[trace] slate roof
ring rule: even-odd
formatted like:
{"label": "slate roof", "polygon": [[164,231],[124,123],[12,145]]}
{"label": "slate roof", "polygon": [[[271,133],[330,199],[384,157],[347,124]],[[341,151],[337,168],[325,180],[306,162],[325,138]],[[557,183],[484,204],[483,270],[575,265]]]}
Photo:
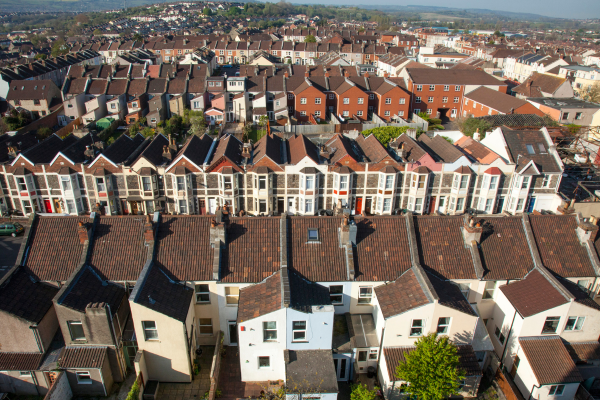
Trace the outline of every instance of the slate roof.
{"label": "slate roof", "polygon": [[266,156],[276,163],[282,163],[282,150],[284,149],[282,141],[280,137],[275,135],[264,135],[256,144],[254,148],[253,157],[252,162],[256,163],[264,157]]}
{"label": "slate roof", "polygon": [[428,153],[421,147],[419,143],[411,138],[407,134],[403,134],[393,141],[395,146],[397,144],[399,150],[401,147],[402,143],[404,143],[404,149],[407,153],[406,154],[406,160],[410,162],[411,160],[417,161]]}
{"label": "slate roof", "polygon": [[112,313],[116,313],[126,293],[124,287],[107,281],[101,278],[92,268],[86,265],[70,284],[59,301],[59,304],[81,312],[85,312],[87,304],[104,303],[108,305]]}
{"label": "slate roof", "polygon": [[413,270],[409,268],[403,275],[393,282],[385,285],[376,286],[375,291],[381,312],[386,319],[430,303],[430,301],[425,294]]}
{"label": "slate roof", "polygon": [[545,119],[544,118],[534,114],[512,114],[508,115],[494,115],[481,117],[477,118],[489,122],[493,127],[504,126],[512,127],[535,126],[549,126],[552,122]]}
{"label": "slate roof", "polygon": [[415,84],[439,84],[462,85],[482,85],[507,86],[504,82],[488,74],[483,71],[477,70],[447,69],[423,68],[406,68],[410,77]]}
{"label": "slate roof", "polygon": [[213,139],[208,136],[204,134],[200,137],[193,135],[189,138],[174,158],[174,160],[182,155],[201,168],[213,143]]}
{"label": "slate roof", "polygon": [[[524,337],[519,337],[519,343],[534,373],[537,382],[542,385],[550,384],[583,382],[583,379],[576,367],[564,344],[559,336],[553,335],[552,336]],[[549,357],[550,353],[553,357]]]}
{"label": "slate roof", "polygon": [[[554,157],[548,151],[549,149],[543,134],[540,130],[512,130],[503,126],[502,131],[507,147],[512,162],[518,163],[520,157],[524,157],[533,161],[542,173],[555,173],[562,172]],[[535,154],[530,154],[527,149],[528,144],[533,146]],[[540,149],[539,145],[543,145],[544,151]]]}
{"label": "slate roof", "polygon": [[4,353],[0,352],[0,371],[33,371],[37,370],[45,354],[39,353]]}
{"label": "slate roof", "polygon": [[89,218],[81,217],[39,217],[32,227],[30,243],[26,266],[33,275],[42,281],[66,281],[71,275],[81,260],[84,245],[80,243],[77,231],[78,223],[90,224]]}
{"label": "slate roof", "polygon": [[221,270],[221,278],[222,282],[238,283],[242,282],[251,283],[260,282],[280,269],[280,222],[279,218],[266,217],[234,218],[227,228],[227,250],[222,253]]}
{"label": "slate roof", "polygon": [[539,313],[559,306],[569,302],[549,280],[544,277],[537,269],[533,269],[523,280],[511,283],[500,287],[500,289],[523,318],[525,318]]}
{"label": "slate roof", "polygon": [[405,217],[387,217],[355,217],[354,220],[357,226],[357,241],[355,250],[355,275],[357,281],[394,281],[408,270],[412,266],[407,232],[406,221]]}
{"label": "slate roof", "polygon": [[452,282],[451,281],[443,280],[431,274],[427,274],[427,277],[432,285],[433,288],[438,297],[438,304],[448,307],[469,315],[477,317],[478,316],[460,290],[459,286]]}
{"label": "slate roof", "polygon": [[[339,247],[338,230],[342,221],[342,217],[291,217],[288,222],[288,267],[308,280],[315,282],[332,282],[348,280],[344,251]],[[308,242],[308,228],[318,228],[319,243]]]}
{"label": "slate roof", "polygon": [[89,265],[95,267],[101,276],[106,279],[116,281],[136,281],[146,261],[148,249],[145,244],[143,234],[145,221],[143,216],[101,216],[98,221],[95,230],[90,254]]}
{"label": "slate roof", "polygon": [[290,307],[298,311],[308,313],[312,312],[312,306],[322,306],[331,305],[329,290],[327,287],[305,280],[293,271],[288,271],[288,276],[290,292]]}
{"label": "slate roof", "polygon": [[580,277],[595,276],[596,274],[586,250],[584,246],[580,244],[578,237],[576,233],[577,223],[574,215],[556,215],[544,216],[530,215],[529,218],[533,234],[543,265],[554,273],[564,277]]}
{"label": "slate roof", "polygon": [[212,280],[212,268],[213,252],[210,241],[210,226],[213,216],[168,216],[164,215],[161,219],[158,229],[155,260],[156,265],[167,271],[171,276],[180,281],[201,281]]}
{"label": "slate roof", "polygon": [[289,350],[285,349],[284,353],[286,381],[290,388],[293,387],[292,392],[303,393],[338,393],[337,374],[335,369],[331,350]]}
{"label": "slate roof", "polygon": [[163,152],[163,146],[169,145],[169,141],[166,137],[161,134],[157,134],[148,146],[144,150],[136,160],[142,157],[146,158],[151,164],[156,165],[163,165],[165,162],[162,156]]}
{"label": "slate roof", "polygon": [[[388,371],[388,375],[393,382],[395,379],[395,371],[400,362],[404,362],[406,359],[406,355],[409,354],[417,348],[414,346],[403,346],[399,347],[383,347],[383,357],[385,357]],[[460,368],[464,370],[466,376],[482,376],[482,371],[480,367],[471,345],[457,345],[457,353],[459,357]]]}
{"label": "slate roof", "polygon": [[75,135],[70,135],[63,139],[54,134],[21,153],[31,162],[37,164],[45,164],[49,163],[53,160],[57,153],[65,149],[79,140]]}
{"label": "slate roof", "polygon": [[60,368],[68,369],[85,368],[99,369],[103,367],[104,361],[107,355],[107,346],[67,346],[62,351],[59,357],[59,362]]}
{"label": "slate roof", "polygon": [[156,265],[151,265],[148,270],[143,271],[138,282],[139,288],[133,289],[138,291],[135,302],[147,308],[182,322],[186,321],[191,302],[194,295],[194,290],[184,284],[175,281],[168,277],[166,272]]}
{"label": "slate roof", "polygon": [[420,263],[424,268],[429,269],[447,279],[477,279],[470,250],[465,247],[461,229],[465,223],[463,217],[414,216],[414,224]]}
{"label": "slate roof", "polygon": [[[484,271],[483,280],[507,280],[522,279],[534,268],[534,264],[525,233],[523,225],[523,221],[521,217],[483,217],[474,221],[481,223],[483,230],[479,246],[479,253]],[[506,257],[506,251],[510,251],[510,257]]]}
{"label": "slate roof", "polygon": [[57,86],[50,80],[12,80],[9,85],[9,89],[6,98],[7,101],[14,100],[42,100],[50,98],[50,89]]}
{"label": "slate roof", "polygon": [[8,313],[32,323],[39,323],[53,306],[52,300],[58,291],[58,288],[34,280],[26,271],[23,267],[19,267],[0,287],[0,311]]}
{"label": "slate roof", "polygon": [[16,134],[13,136],[8,135],[4,135],[0,136],[0,163],[5,163],[3,162],[9,161],[8,150],[9,142],[11,146],[16,145],[20,151],[24,151],[38,143],[38,140],[34,132],[30,131]]}
{"label": "slate roof", "polygon": [[277,271],[261,283],[244,288],[240,290],[237,318],[238,324],[278,310],[282,308],[282,293],[281,272]]}
{"label": "slate roof", "polygon": [[431,138],[427,135],[421,135],[418,139],[419,145],[429,153],[436,162],[441,161],[447,163],[453,163],[459,159],[459,158],[464,156],[463,153],[441,136],[437,135]]}
{"label": "slate roof", "polygon": [[356,145],[360,148],[365,157],[367,162],[377,163],[381,161],[389,155],[387,151],[375,136],[376,135],[370,135],[366,137],[362,135],[358,135],[355,141]]}
{"label": "slate roof", "polygon": [[145,138],[141,135],[137,135],[133,138],[126,134],[122,134],[109,146],[104,150],[102,154],[111,161],[116,164],[120,164],[126,161],[139,146],[144,142]]}
{"label": "slate roof", "polygon": [[212,157],[209,163],[212,166],[216,164],[223,156],[230,160],[233,164],[237,165],[241,163],[242,159],[241,153],[243,144],[236,138],[232,135],[224,136],[219,140]]}

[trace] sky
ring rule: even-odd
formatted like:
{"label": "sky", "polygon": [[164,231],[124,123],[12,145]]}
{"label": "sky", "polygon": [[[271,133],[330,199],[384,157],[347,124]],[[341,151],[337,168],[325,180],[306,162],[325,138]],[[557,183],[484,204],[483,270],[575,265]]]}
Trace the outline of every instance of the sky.
{"label": "sky", "polygon": [[[402,6],[412,4],[417,4],[423,6],[437,6],[455,8],[475,8],[516,12],[532,13],[551,17],[566,18],[600,18],[600,0],[504,0],[500,1],[496,0],[455,0],[451,2],[440,0],[420,0],[417,2],[414,0],[403,1],[385,0],[373,0],[371,4],[386,5],[386,4]],[[365,4],[365,0],[346,0],[342,1],[336,0],[287,0],[293,3],[304,4],[351,5],[359,6]]]}

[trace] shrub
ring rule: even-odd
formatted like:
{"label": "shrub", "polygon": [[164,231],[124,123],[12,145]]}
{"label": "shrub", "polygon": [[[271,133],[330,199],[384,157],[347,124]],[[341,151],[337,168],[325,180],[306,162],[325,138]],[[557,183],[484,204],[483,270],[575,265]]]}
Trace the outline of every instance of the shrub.
{"label": "shrub", "polygon": [[126,399],[127,400],[138,400],[139,396],[139,386],[137,380],[136,380],[132,386],[130,390]]}
{"label": "shrub", "polygon": [[407,126],[398,127],[391,126],[379,127],[367,130],[361,133],[366,137],[372,134],[381,142],[383,146],[387,146],[389,142],[407,131],[410,128]]}

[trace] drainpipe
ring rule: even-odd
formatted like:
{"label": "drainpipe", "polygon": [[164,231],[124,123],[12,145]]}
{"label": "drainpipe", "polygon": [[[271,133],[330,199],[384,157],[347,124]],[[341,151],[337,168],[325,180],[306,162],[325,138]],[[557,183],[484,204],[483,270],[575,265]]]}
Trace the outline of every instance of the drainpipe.
{"label": "drainpipe", "polygon": [[507,336],[505,345],[503,350],[500,367],[501,372],[504,367],[504,359],[509,342],[511,335],[514,323],[514,321],[516,317],[516,312],[517,314],[516,308],[515,310],[512,322]]}

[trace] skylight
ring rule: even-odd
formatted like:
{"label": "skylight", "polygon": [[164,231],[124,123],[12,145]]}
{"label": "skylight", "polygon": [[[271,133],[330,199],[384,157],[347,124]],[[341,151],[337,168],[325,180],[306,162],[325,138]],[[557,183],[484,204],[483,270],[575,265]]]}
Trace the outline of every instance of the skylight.
{"label": "skylight", "polygon": [[308,231],[308,241],[318,241],[318,229],[314,228],[309,228]]}
{"label": "skylight", "polygon": [[526,145],[526,146],[528,154],[535,154],[535,151],[533,145],[529,144]]}

